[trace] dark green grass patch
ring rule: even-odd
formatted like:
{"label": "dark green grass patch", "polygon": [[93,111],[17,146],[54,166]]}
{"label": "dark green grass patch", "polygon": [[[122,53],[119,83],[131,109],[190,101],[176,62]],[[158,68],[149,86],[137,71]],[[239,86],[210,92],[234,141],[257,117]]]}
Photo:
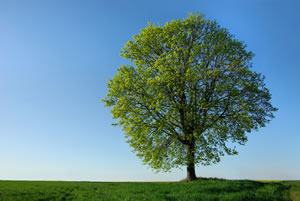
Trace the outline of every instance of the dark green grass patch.
{"label": "dark green grass patch", "polygon": [[76,182],[22,181],[0,181],[0,201],[65,201],[69,200],[82,201],[96,201],[100,200],[107,201],[117,201],[119,200],[126,201],[203,201],[282,201],[289,200],[289,186],[278,183],[268,183],[244,180],[235,181],[225,180],[201,180],[189,183],[177,182],[163,182],[165,183],[156,182]]}

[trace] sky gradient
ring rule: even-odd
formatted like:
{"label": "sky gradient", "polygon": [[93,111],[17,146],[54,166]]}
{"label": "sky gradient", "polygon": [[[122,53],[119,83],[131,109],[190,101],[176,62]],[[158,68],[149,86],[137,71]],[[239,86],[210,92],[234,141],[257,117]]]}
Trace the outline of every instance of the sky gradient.
{"label": "sky gradient", "polygon": [[106,85],[108,78],[112,78],[119,66],[128,62],[120,57],[120,51],[124,44],[150,22],[161,25],[170,20],[186,17],[190,11],[204,13],[207,18],[217,21],[235,35],[237,39],[244,40],[249,50],[255,53],[253,61],[253,70],[260,72],[266,76],[266,84],[272,94],[272,104],[280,110],[275,113],[275,119],[265,128],[249,134],[249,139],[245,146],[238,146],[239,155],[222,157],[219,164],[207,167],[197,166],[196,171],[197,176],[235,179],[300,179],[300,133],[299,129],[300,69],[299,65],[300,49],[300,5],[299,1],[255,0],[243,1],[233,0],[157,1],[120,1],[30,0],[0,0],[0,180],[78,180],[101,181],[153,181],[180,180],[186,176],[185,166],[182,170],[176,168],[170,173],[162,173],[156,174],[139,160],[125,141],[124,135],[120,128],[111,126],[112,116],[101,100],[107,92]]}

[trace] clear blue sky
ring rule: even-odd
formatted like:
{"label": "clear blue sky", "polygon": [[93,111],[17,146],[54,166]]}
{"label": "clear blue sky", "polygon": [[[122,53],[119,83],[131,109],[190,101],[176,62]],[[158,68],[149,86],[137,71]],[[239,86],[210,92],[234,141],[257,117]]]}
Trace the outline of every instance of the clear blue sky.
{"label": "clear blue sky", "polygon": [[111,126],[111,114],[100,100],[105,96],[107,79],[113,76],[120,65],[126,61],[119,56],[119,52],[125,43],[150,22],[163,25],[167,21],[185,17],[190,12],[201,12],[211,19],[215,19],[239,39],[244,40],[250,50],[256,54],[254,61],[254,70],[266,74],[266,83],[272,94],[272,103],[279,109],[274,120],[264,128],[250,134],[248,144],[238,147],[239,156],[223,157],[218,165],[206,167],[197,166],[197,176],[210,177],[220,177],[230,179],[300,179],[300,110],[299,106],[300,92],[300,69],[299,65],[300,51],[300,5],[297,0],[268,1],[258,0],[239,1],[235,0],[189,0],[181,1],[169,0],[165,1],[159,0],[144,1],[138,0],[119,1],[31,0],[0,0],[0,179],[61,180],[130,181],[179,180],[186,176],[186,171],[176,169],[169,173],[155,174],[137,158],[128,145],[120,128]]}

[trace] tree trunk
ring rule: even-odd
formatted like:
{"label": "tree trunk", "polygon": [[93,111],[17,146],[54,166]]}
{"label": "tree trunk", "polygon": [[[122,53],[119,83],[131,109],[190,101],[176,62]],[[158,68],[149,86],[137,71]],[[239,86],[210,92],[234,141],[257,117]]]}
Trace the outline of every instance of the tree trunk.
{"label": "tree trunk", "polygon": [[195,171],[195,159],[194,144],[191,144],[187,146],[187,174],[186,181],[190,181],[195,180],[197,179]]}

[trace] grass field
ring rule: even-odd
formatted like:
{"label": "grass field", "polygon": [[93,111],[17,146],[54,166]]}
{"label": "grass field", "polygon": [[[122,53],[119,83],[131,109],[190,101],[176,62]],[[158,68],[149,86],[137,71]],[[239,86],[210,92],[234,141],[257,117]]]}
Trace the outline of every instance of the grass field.
{"label": "grass field", "polygon": [[288,186],[289,186],[290,190],[290,196],[291,200],[296,201],[300,201],[300,181],[283,181],[282,183]]}
{"label": "grass field", "polygon": [[171,201],[175,200],[182,201],[232,201],[271,201],[300,200],[300,181],[268,182],[264,182],[244,180],[212,180],[201,180],[189,183],[177,182],[123,182],[65,182],[43,181],[0,181],[0,201],[64,201],[68,200],[83,201],[96,201],[100,200],[111,201],[115,201],[120,200],[125,201]]}

